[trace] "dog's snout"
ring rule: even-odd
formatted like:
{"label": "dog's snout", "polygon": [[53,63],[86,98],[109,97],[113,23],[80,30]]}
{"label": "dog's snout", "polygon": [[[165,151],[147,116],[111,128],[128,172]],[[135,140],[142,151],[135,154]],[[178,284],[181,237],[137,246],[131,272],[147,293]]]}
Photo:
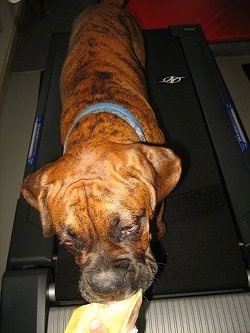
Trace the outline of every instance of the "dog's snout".
{"label": "dog's snout", "polygon": [[[103,297],[107,297],[111,299],[116,299],[118,294],[124,289],[125,282],[126,276],[126,269],[121,269],[117,270],[112,268],[102,272],[96,273],[89,279],[89,284],[93,292]],[[125,265],[124,261],[121,265]],[[126,264],[127,267],[130,264]]]}
{"label": "dog's snout", "polygon": [[150,251],[147,255],[147,263],[138,255],[134,259],[133,257],[129,258],[124,255],[111,258],[105,262],[104,260],[100,261],[101,260],[96,261],[95,264],[88,268],[88,267],[83,270],[79,286],[83,298],[89,302],[107,303],[111,301],[119,301],[132,294],[141,288],[144,292],[153,281],[153,278],[156,271],[156,265]]}

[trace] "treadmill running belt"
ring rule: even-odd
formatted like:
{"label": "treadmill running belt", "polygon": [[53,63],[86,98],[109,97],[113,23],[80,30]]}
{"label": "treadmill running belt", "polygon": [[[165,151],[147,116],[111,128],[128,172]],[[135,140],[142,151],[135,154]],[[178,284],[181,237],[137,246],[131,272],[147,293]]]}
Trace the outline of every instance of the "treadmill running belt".
{"label": "treadmill running belt", "polygon": [[[210,292],[222,290],[239,290],[247,287],[247,277],[244,262],[239,247],[230,205],[227,198],[215,155],[192,80],[191,74],[186,62],[179,38],[171,35],[170,30],[161,30],[145,31],[145,37],[147,60],[147,80],[150,99],[158,118],[159,123],[166,135],[169,146],[175,150],[182,159],[183,167],[183,174],[179,185],[166,200],[166,208],[164,219],[167,225],[167,236],[158,242],[152,244],[153,251],[159,266],[159,274],[147,296],[162,297],[169,295]],[[63,247],[59,246],[56,276],[56,299],[60,301],[73,301],[81,298],[78,289],[78,282],[80,273],[71,254],[67,253]],[[61,48],[66,48],[64,43]]]}

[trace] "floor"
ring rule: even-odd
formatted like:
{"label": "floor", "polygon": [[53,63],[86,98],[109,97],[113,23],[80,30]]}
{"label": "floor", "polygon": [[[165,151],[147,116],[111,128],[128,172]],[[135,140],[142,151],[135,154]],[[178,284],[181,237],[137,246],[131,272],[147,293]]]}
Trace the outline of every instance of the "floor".
{"label": "floor", "polygon": [[[16,203],[20,194],[20,189],[32,130],[39,90],[40,72],[31,72],[27,73],[11,73],[8,83],[4,100],[3,110],[0,115],[0,219],[0,277],[4,273],[6,264],[11,233],[15,212]],[[247,79],[241,67],[241,64],[250,63],[250,56],[245,56],[241,57],[221,57],[217,59],[218,64],[226,81],[235,103],[249,137],[250,137],[250,83]]]}

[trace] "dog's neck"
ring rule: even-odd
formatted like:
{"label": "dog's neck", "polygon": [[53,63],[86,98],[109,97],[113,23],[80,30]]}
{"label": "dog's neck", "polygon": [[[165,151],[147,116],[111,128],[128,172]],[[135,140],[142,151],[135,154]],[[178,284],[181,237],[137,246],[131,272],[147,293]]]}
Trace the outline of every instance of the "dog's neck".
{"label": "dog's neck", "polygon": [[103,113],[104,112],[113,114],[121,118],[127,122],[137,135],[141,142],[145,142],[147,141],[142,127],[141,125],[135,116],[127,109],[120,105],[112,103],[98,103],[90,106],[78,114],[70,128],[66,136],[64,144],[64,148],[63,152],[65,153],[66,150],[68,145],[70,135],[72,131],[78,122],[83,118],[88,115],[93,114]]}

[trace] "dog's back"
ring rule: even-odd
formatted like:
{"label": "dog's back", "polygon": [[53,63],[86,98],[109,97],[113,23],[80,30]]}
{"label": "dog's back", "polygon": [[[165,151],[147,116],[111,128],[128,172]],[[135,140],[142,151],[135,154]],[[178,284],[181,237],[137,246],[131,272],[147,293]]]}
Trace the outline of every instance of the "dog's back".
{"label": "dog's back", "polygon": [[161,133],[152,132],[152,127],[158,128],[154,115],[148,102],[143,68],[145,63],[144,44],[141,31],[134,19],[121,6],[124,1],[113,1],[103,4],[98,4],[90,7],[82,13],[76,21],[73,30],[70,40],[68,53],[61,76],[61,89],[63,110],[62,119],[62,142],[63,142],[73,120],[79,112],[85,109],[90,105],[102,102],[110,102],[118,104],[130,110],[145,127],[145,132],[148,136],[148,140],[155,143],[163,143],[164,139]]}

